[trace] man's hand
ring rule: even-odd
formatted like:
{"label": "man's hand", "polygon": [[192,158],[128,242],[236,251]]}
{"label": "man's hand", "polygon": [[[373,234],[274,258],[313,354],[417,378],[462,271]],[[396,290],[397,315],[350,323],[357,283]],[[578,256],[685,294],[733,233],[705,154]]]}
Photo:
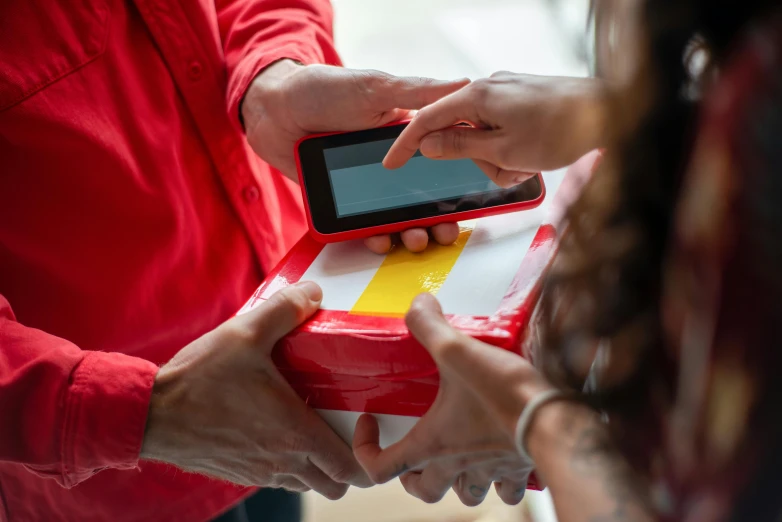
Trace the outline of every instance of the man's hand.
{"label": "man's hand", "polygon": [[244,485],[279,487],[295,491],[314,490],[331,499],[342,498],[350,485],[367,486],[371,483],[356,462],[348,446],[298,397],[273,364],[270,355],[275,342],[315,312],[321,303],[322,293],[317,284],[305,282],[284,289],[256,308],[225,323],[184,348],[157,373],[141,458],[166,462],[183,469]]}
{"label": "man's hand", "polygon": [[[536,76],[499,72],[486,79],[481,79],[419,111],[391,148],[384,161],[386,167],[392,169],[402,167],[419,148],[424,156],[434,159],[449,159],[470,158],[500,187],[511,187],[524,181],[534,173],[568,166],[590,151],[604,145],[605,111],[602,82],[592,79]],[[473,127],[452,127],[458,123],[467,122]]]}
{"label": "man's hand", "polygon": [[[363,130],[408,118],[411,110],[421,108],[467,85],[469,80],[444,82],[423,78],[402,78],[371,70],[355,70],[323,65],[301,66],[290,60],[282,60],[266,68],[253,82],[247,92],[241,108],[248,141],[258,155],[291,179],[298,182],[293,151],[295,142],[306,135],[319,132]],[[413,229],[402,233],[401,238],[407,248],[413,251],[421,251],[427,246],[429,236],[424,229]],[[432,237],[441,244],[451,244],[458,238],[458,225],[444,224],[432,228]],[[386,235],[367,240],[367,247],[378,253],[384,253],[392,247],[392,239]]]}
{"label": "man's hand", "polygon": [[527,401],[536,394],[551,387],[533,367],[520,356],[498,348],[486,345],[455,330],[447,323],[435,298],[424,293],[415,300],[406,319],[410,332],[432,355],[440,372],[440,390],[431,408],[400,442],[381,450],[378,441],[378,426],[373,416],[365,415],[359,419],[353,442],[355,455],[374,482],[382,483],[398,476],[409,493],[427,502],[437,502],[451,486],[465,505],[477,505],[483,501],[491,485],[495,483],[498,494],[507,504],[516,504],[522,500],[533,465],[518,454],[514,440],[515,425]]}

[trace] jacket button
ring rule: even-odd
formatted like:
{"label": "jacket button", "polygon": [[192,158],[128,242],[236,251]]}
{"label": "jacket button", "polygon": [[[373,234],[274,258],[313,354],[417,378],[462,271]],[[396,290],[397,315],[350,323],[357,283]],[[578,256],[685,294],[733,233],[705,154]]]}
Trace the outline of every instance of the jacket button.
{"label": "jacket button", "polygon": [[254,203],[259,200],[260,195],[258,187],[253,186],[248,186],[243,191],[243,197],[246,203]]}
{"label": "jacket button", "polygon": [[189,63],[188,70],[188,76],[191,81],[198,81],[202,77],[203,71],[203,67],[199,61],[195,60]]}

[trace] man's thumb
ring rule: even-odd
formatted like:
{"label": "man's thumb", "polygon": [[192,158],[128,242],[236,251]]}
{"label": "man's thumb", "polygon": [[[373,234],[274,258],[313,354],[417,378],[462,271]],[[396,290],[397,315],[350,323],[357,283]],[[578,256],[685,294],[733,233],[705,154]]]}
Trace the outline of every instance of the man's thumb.
{"label": "man's thumb", "polygon": [[464,158],[484,160],[494,163],[498,161],[491,152],[496,145],[497,139],[492,130],[486,130],[468,127],[453,127],[431,133],[425,136],[420,143],[420,151],[423,156],[433,159],[460,159]]}
{"label": "man's thumb", "polygon": [[263,336],[264,340],[275,342],[287,334],[302,323],[316,312],[320,306],[323,295],[321,288],[313,282],[301,282],[285,288],[272,295],[270,299],[245,315],[247,320],[251,321],[253,325]]}

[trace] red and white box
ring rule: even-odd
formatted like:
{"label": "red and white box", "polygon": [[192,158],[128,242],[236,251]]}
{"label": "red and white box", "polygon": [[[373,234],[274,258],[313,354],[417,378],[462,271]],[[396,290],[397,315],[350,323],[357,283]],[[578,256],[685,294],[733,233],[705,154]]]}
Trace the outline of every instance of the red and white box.
{"label": "red and white box", "polygon": [[376,415],[384,447],[402,438],[431,405],[438,391],[438,373],[434,361],[409,333],[402,318],[414,297],[425,290],[436,295],[451,324],[465,333],[498,348],[520,353],[539,296],[541,279],[557,248],[555,223],[564,205],[584,179],[577,171],[591,170],[594,155],[577,163],[568,174],[556,173],[546,176],[548,199],[537,209],[462,223],[459,241],[453,246],[432,245],[423,253],[413,254],[398,246],[384,257],[369,252],[360,241],[322,245],[306,235],[269,275],[240,313],[252,308],[286,286],[305,280],[316,281],[325,293],[320,312],[277,344],[273,353],[274,362],[299,395],[325,419],[336,432],[350,444],[357,419],[364,411]]}

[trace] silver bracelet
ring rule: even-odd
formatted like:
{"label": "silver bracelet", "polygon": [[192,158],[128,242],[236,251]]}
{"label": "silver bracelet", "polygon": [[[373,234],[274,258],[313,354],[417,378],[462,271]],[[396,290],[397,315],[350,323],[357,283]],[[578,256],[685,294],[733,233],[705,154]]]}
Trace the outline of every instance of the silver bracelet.
{"label": "silver bracelet", "polygon": [[527,403],[518,420],[515,433],[515,442],[518,453],[528,462],[535,463],[525,447],[524,440],[530,424],[535,414],[541,407],[549,402],[556,400],[566,399],[568,395],[560,390],[552,389],[541,392]]}

